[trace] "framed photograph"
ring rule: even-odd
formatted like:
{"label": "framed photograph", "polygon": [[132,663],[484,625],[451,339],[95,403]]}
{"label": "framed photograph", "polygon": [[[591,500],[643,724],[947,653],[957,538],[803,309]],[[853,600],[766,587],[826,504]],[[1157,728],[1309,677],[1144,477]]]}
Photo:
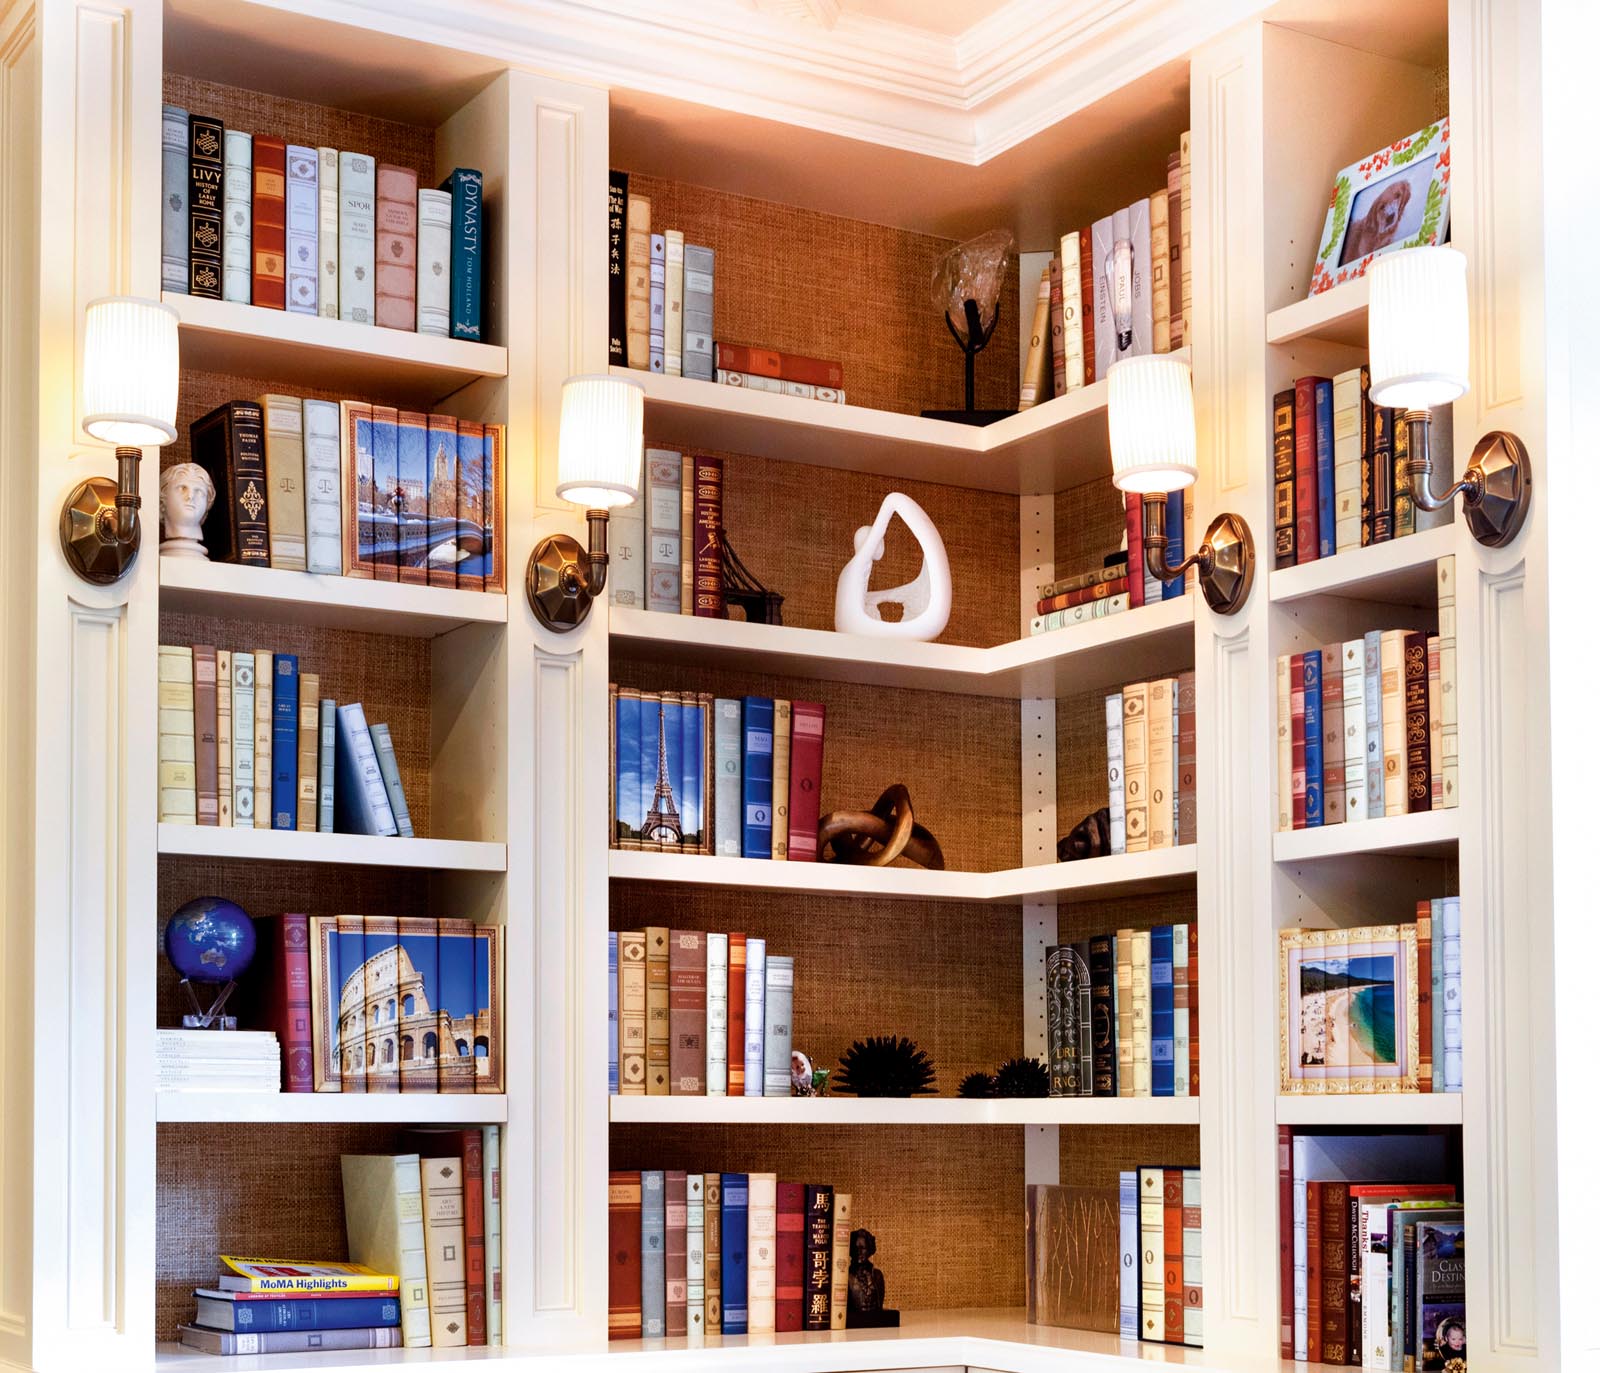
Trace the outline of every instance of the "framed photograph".
{"label": "framed photograph", "polygon": [[1417,1091],[1418,1036],[1416,927],[1412,925],[1339,930],[1284,930],[1280,936],[1280,1092],[1287,1094],[1403,1092]]}
{"label": "framed photograph", "polygon": [[1375,256],[1400,248],[1435,245],[1443,241],[1448,225],[1450,182],[1449,119],[1444,118],[1342,170],[1336,178],[1310,284],[1310,294],[1317,294],[1362,275]]}

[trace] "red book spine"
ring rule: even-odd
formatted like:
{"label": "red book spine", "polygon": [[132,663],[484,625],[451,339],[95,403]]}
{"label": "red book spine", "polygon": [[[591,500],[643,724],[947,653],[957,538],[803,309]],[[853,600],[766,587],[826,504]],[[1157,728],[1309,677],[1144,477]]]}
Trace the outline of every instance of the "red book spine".
{"label": "red book spine", "polygon": [[672,1170],[665,1173],[665,1289],[666,1333],[669,1337],[687,1335],[687,1172]]}
{"label": "red book spine", "polygon": [[801,1330],[803,1325],[804,1258],[805,1254],[805,1188],[803,1184],[780,1182],[777,1187],[776,1282],[775,1328],[778,1333]]}
{"label": "red book spine", "polygon": [[1307,1325],[1307,1353],[1309,1362],[1318,1363],[1322,1362],[1322,1274],[1322,1208],[1323,1204],[1322,1183],[1312,1180],[1306,1183]]}
{"label": "red book spine", "polygon": [[487,1344],[487,1275],[484,1194],[484,1162],[481,1130],[468,1128],[459,1131],[463,1163],[463,1201],[465,1210],[464,1225],[466,1244],[467,1306],[467,1346],[483,1346]]}
{"label": "red book spine", "polygon": [[1042,615],[1112,596],[1128,590],[1128,580],[1125,575],[1096,583],[1091,586],[1039,599],[1036,604],[1036,613]]}
{"label": "red book spine", "polygon": [[311,1022],[311,984],[309,960],[309,920],[306,914],[285,914],[264,920],[267,927],[265,942],[270,962],[268,1020],[278,1039],[282,1062],[282,1085],[284,1092],[307,1093],[314,1091]]}
{"label": "red book spine", "polygon": [[1188,930],[1190,1032],[1189,1042],[1190,1062],[1190,1096],[1200,1095],[1200,1011],[1198,991],[1198,952],[1197,945],[1198,923],[1189,923]]}
{"label": "red book spine", "polygon": [[[740,1097],[744,1095],[745,1079],[743,1050],[745,1022],[746,970],[746,937],[744,933],[730,933],[728,937],[729,947],[728,978],[728,1028],[727,1033],[728,1097]],[[793,857],[791,839],[791,862]]]}
{"label": "red book spine", "polygon": [[1184,1340],[1184,1298],[1182,1230],[1182,1189],[1183,1169],[1163,1169],[1163,1249],[1164,1341],[1181,1345]]}
{"label": "red book spine", "polygon": [[259,135],[254,138],[252,205],[252,304],[267,308],[284,309],[286,284],[286,146],[284,140]]}
{"label": "red book spine", "polygon": [[[1125,492],[1125,514],[1128,548],[1128,573],[1126,577],[1130,609],[1144,606],[1144,583],[1143,570],[1144,564],[1142,520],[1142,495],[1136,492]],[[1085,310],[1086,320],[1093,312]]]}
{"label": "red book spine", "polygon": [[1292,827],[1297,830],[1305,827],[1306,762],[1305,757],[1305,704],[1303,654],[1293,654],[1290,662],[1292,814]]}
{"label": "red book spine", "polygon": [[693,549],[692,580],[693,614],[701,617],[726,618],[722,556],[723,504],[723,464],[720,458],[696,456],[693,460]]}
{"label": "red book spine", "polygon": [[608,1193],[609,1209],[609,1272],[608,1335],[611,1340],[642,1338],[642,1287],[639,1249],[641,1238],[641,1177],[638,1171],[610,1172]]}
{"label": "red book spine", "polygon": [[1432,949],[1431,926],[1431,900],[1418,900],[1416,915],[1417,945],[1417,1004],[1419,1051],[1418,1060],[1418,1087],[1421,1092],[1433,1091],[1433,1060],[1431,990]]}
{"label": "red book spine", "polygon": [[673,929],[670,936],[669,957],[670,1095],[704,1095],[706,1090],[706,942],[703,933]]}
{"label": "red book spine", "polygon": [[1294,1353],[1293,1239],[1292,1127],[1279,1125],[1278,1129],[1279,1277],[1280,1323],[1280,1357],[1292,1360]]}
{"label": "red book spine", "polygon": [[1323,796],[1324,825],[1342,821],[1347,808],[1344,759],[1345,731],[1341,653],[1335,647],[1322,650]]}
{"label": "red book spine", "polygon": [[376,323],[380,326],[415,332],[416,323],[417,217],[418,176],[414,170],[388,164],[379,164],[376,176],[375,252],[375,289]]}
{"label": "red book spine", "polygon": [[839,362],[757,347],[717,342],[715,346],[715,368],[805,384],[838,388],[844,385],[842,367]]}
{"label": "red book spine", "polygon": [[[1084,385],[1092,384],[1095,380],[1094,286],[1093,255],[1089,248],[1092,238],[1091,228],[1086,226],[1080,233],[1080,300],[1079,315],[1083,335]],[[1130,560],[1130,566],[1138,565]]]}
{"label": "red book spine", "polygon": [[822,776],[825,712],[823,703],[796,700],[792,703],[791,730],[788,861],[817,862],[817,829],[820,816],[820,792]]}
{"label": "red book spine", "polygon": [[1316,560],[1319,555],[1319,538],[1315,444],[1315,378],[1306,377],[1295,380],[1294,454],[1295,553],[1298,564]]}
{"label": "red book spine", "polygon": [[1432,804],[1432,792],[1429,723],[1427,634],[1419,632],[1407,632],[1403,644],[1404,737],[1407,774],[1407,812],[1430,811]]}

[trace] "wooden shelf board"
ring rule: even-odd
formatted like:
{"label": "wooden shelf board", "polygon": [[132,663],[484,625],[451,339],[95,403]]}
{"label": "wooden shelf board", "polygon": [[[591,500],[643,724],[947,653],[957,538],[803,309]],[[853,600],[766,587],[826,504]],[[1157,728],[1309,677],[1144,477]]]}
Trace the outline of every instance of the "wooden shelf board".
{"label": "wooden shelf board", "polygon": [[1286,603],[1315,596],[1332,596],[1380,603],[1412,606],[1435,605],[1437,600],[1437,559],[1456,550],[1456,528],[1451,523],[1395,540],[1343,552],[1334,557],[1273,571],[1269,575],[1269,597],[1275,603]]}
{"label": "wooden shelf board", "polygon": [[982,428],[855,406],[841,405],[612,366],[612,373],[642,382],[646,391],[647,425],[654,444],[701,446],[839,469],[1016,494],[1050,493],[1110,473],[1110,460],[1105,418],[1107,390],[1104,380]]}
{"label": "wooden shelf board", "polygon": [[223,616],[250,621],[271,621],[415,637],[432,637],[472,623],[504,624],[508,615],[506,595],[236,565],[183,558],[161,558],[160,563],[160,609]]}
{"label": "wooden shelf board", "polygon": [[1367,318],[1369,281],[1363,276],[1319,294],[1302,299],[1268,314],[1266,324],[1268,344],[1281,345],[1305,338],[1362,348],[1367,346]]}
{"label": "wooden shelf board", "polygon": [[770,674],[980,696],[1021,699],[1073,694],[1192,666],[1195,597],[1185,596],[1109,617],[988,648],[906,641],[612,607],[609,614],[613,654],[657,661],[676,661]]}
{"label": "wooden shelf board", "polygon": [[1330,1093],[1319,1095],[1280,1095],[1277,1099],[1276,1119],[1278,1124],[1331,1126],[1344,1125],[1378,1125],[1461,1124],[1463,1116],[1461,1093],[1368,1093],[1354,1094]]}
{"label": "wooden shelf board", "polygon": [[1106,896],[1176,890],[1192,885],[1196,868],[1196,847],[1188,845],[1177,848],[982,873],[927,870],[909,867],[872,868],[830,863],[792,863],[767,860],[623,850],[610,851],[610,874],[613,879],[696,883],[759,890],[908,899],[1019,904],[1032,900],[1094,899]]}
{"label": "wooden shelf board", "polygon": [[184,367],[338,390],[347,388],[364,398],[404,398],[414,405],[433,404],[480,377],[505,377],[508,355],[503,347],[384,328],[164,291],[161,299],[180,315],[180,364]]}
{"label": "wooden shelf board", "polygon": [[1406,854],[1435,857],[1450,856],[1456,851],[1459,832],[1459,808],[1385,817],[1302,830],[1276,832],[1273,837],[1273,857],[1279,863],[1326,860],[1372,853]]}
{"label": "wooden shelf board", "polygon": [[504,872],[507,866],[505,843],[421,838],[406,838],[189,825],[163,823],[158,826],[158,852],[162,854],[304,863],[323,863],[474,872]]}
{"label": "wooden shelf board", "polygon": [[1199,1125],[1199,1098],[1083,1098],[975,1100],[947,1097],[927,1097],[907,1099],[837,1097],[817,1098],[773,1098],[617,1095],[609,1097],[611,1123],[833,1126],[852,1125],[1051,1125],[1150,1124]]}
{"label": "wooden shelf board", "polygon": [[204,1092],[164,1091],[157,1094],[156,1118],[159,1123],[357,1123],[452,1124],[503,1123],[507,1118],[507,1097],[502,1094],[385,1094]]}

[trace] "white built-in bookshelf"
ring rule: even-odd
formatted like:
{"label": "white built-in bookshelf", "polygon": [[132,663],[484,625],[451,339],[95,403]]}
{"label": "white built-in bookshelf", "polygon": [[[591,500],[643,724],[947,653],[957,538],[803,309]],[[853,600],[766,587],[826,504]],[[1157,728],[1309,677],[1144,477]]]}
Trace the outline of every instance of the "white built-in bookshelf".
{"label": "white built-in bookshelf", "polygon": [[[74,167],[75,185],[135,188],[16,216],[19,251],[1,256],[0,406],[0,559],[25,611],[0,617],[0,771],[21,781],[0,798],[6,1057],[0,1064],[0,1362],[22,1368],[245,1369],[156,1340],[173,1188],[229,1189],[205,1173],[208,1153],[261,1149],[264,1176],[331,1167],[351,1134],[429,1122],[503,1127],[505,1367],[828,1371],[966,1366],[1020,1372],[1159,1363],[1262,1370],[1278,1366],[1278,1127],[1445,1130],[1458,1139],[1474,1253],[1467,1275],[1476,1369],[1577,1366],[1576,1253],[1556,1233],[1595,1218],[1573,1126],[1583,1083],[1558,1045],[1588,1022],[1573,1000],[1596,937],[1558,921],[1556,893],[1571,864],[1553,840],[1583,808],[1550,742],[1578,718],[1552,689],[1551,629],[1580,575],[1582,501],[1547,457],[1578,423],[1555,414],[1546,381],[1570,340],[1558,295],[1595,293],[1590,270],[1557,287],[1558,241],[1505,204],[1555,202],[1556,152],[1530,90],[1581,43],[1549,6],[1297,0],[1254,14],[1159,0],[1126,43],[1096,47],[1063,30],[1057,62],[1024,78],[1027,109],[972,114],[888,80],[872,90],[735,51],[722,34],[781,21],[717,0],[687,51],[652,18],[572,5],[555,43],[532,12],[489,20],[439,4],[340,6],[338,23],[286,0],[133,0],[122,9],[64,0],[47,26],[18,6],[0,16],[6,149],[0,156],[0,204],[25,206],[51,167]],[[1029,252],[1156,184],[1166,149],[1192,129],[1198,529],[1227,509],[1249,522],[1261,561],[1244,611],[1219,619],[1195,595],[1031,638],[1027,607],[1072,537],[1056,493],[1110,476],[1103,381],[984,429],[633,372],[645,384],[648,441],[815,468],[821,504],[830,473],[1015,498],[1015,534],[993,553],[1010,628],[990,645],[914,644],[601,606],[569,637],[540,630],[520,591],[535,539],[582,523],[554,494],[559,385],[567,374],[607,370],[606,181],[611,166],[881,226],[898,193],[908,229],[956,238],[1006,222]],[[81,303],[103,294],[159,295],[159,107],[166,73],[390,121],[430,133],[436,165],[484,169],[491,255],[484,345],[399,333],[176,295],[183,368],[282,388],[378,395],[508,425],[506,596],[158,559],[156,454],[144,461],[144,553],[125,582],[101,591],[73,580],[53,543],[60,491],[110,460],[78,431],[72,393]],[[1206,1348],[1184,1350],[1026,1324],[1020,1286],[1006,1309],[907,1309],[900,1330],[607,1345],[607,1169],[661,1142],[794,1150],[972,1139],[1021,1182],[1071,1183],[1084,1157],[1147,1140],[1192,1150],[1202,1169]],[[1182,1099],[965,1100],[960,1098],[795,1100],[607,1095],[605,932],[645,900],[689,910],[747,896],[751,911],[895,909],[929,932],[982,907],[975,967],[1004,947],[1020,992],[982,1009],[1030,1054],[1044,1049],[1044,948],[1170,906],[1191,911],[1200,935],[1201,1095]],[[947,699],[1017,721],[1017,755],[1001,759],[1020,843],[983,871],[796,864],[608,849],[608,680],[653,668],[875,689],[898,710]],[[1471,263],[1474,390],[1454,408],[1455,469],[1488,427],[1516,429],[1534,453],[1536,496],[1528,528],[1510,550],[1482,550],[1460,522],[1297,568],[1271,568],[1270,397],[1296,376],[1347,368],[1365,358],[1366,284],[1305,296],[1333,173],[1449,105],[1457,176],[1450,232]],[[174,881],[198,872],[240,884],[298,882],[329,913],[373,883],[504,928],[507,1091],[477,1097],[158,1093],[153,1071],[161,931]],[[157,825],[154,667],[164,617],[365,637],[381,684],[384,643],[426,644],[430,834],[410,840]],[[1461,809],[1275,834],[1273,679],[1278,654],[1436,612],[1435,564],[1456,557],[1461,679]],[[1403,920],[1418,895],[1461,895],[1466,1079],[1461,1094],[1278,1095],[1279,930]],[[1181,848],[1058,864],[1054,844],[1083,813],[1057,801],[1075,768],[1069,725],[1094,692],[1191,667],[1196,670],[1200,835]],[[273,1358],[272,1368],[466,1367],[453,1350]],[[281,1215],[251,1191],[264,1248],[297,1202],[285,1183]],[[911,973],[888,965],[854,970],[887,992]],[[991,1197],[1021,1235],[1021,1186]],[[891,1286],[919,1260],[905,1245],[884,1260]],[[789,929],[803,979],[805,929]],[[892,778],[860,778],[864,802]]]}

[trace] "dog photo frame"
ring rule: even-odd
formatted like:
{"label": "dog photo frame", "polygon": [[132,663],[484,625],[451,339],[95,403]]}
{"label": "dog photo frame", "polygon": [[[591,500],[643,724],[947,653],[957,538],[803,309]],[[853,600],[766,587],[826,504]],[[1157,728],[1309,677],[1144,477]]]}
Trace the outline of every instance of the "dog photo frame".
{"label": "dog photo frame", "polygon": [[1402,248],[1436,245],[1444,240],[1448,225],[1450,182],[1449,121],[1446,117],[1340,171],[1336,178],[1311,279],[1310,293],[1314,295],[1361,276],[1375,256]]}

